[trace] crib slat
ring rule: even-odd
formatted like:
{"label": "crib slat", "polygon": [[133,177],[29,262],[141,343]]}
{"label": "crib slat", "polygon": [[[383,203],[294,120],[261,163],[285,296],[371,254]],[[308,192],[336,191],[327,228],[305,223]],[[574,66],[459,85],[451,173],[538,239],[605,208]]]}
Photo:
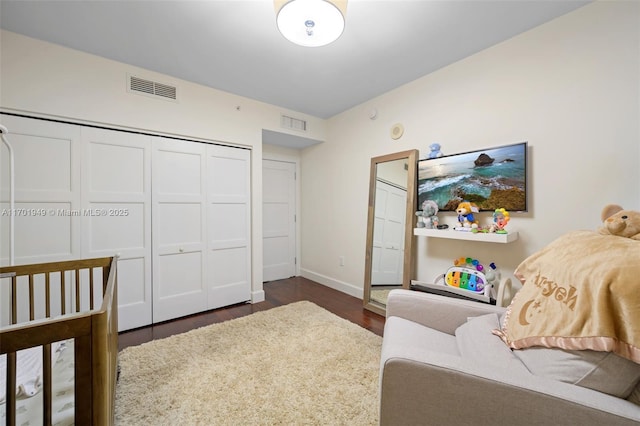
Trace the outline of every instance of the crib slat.
{"label": "crib slat", "polygon": [[16,352],[11,352],[7,354],[7,372],[6,395],[6,404],[5,408],[6,416],[6,422],[7,426],[15,426],[16,422]]}
{"label": "crib slat", "polygon": [[45,273],[45,314],[46,318],[50,318],[51,317],[50,306],[50,301],[51,297],[50,292],[50,272]]}
{"label": "crib slat", "polygon": [[65,275],[65,271],[63,270],[64,271],[60,271],[60,275],[61,295],[61,314],[66,314],[66,292]]}
{"label": "crib slat", "polygon": [[52,389],[52,367],[51,348],[51,344],[45,344],[43,347],[43,425],[52,425],[52,402],[53,398]]}
{"label": "crib slat", "polygon": [[17,322],[17,278],[15,275],[10,279],[12,280],[11,285],[11,324],[16,324]]}
{"label": "crib slat", "polygon": [[75,269],[75,293],[76,307],[75,311],[80,313],[80,269]]}
{"label": "crib slat", "polygon": [[108,284],[109,276],[109,272],[110,272],[108,267],[102,267],[103,273],[103,279],[102,294],[104,294],[107,288]]}
{"label": "crib slat", "polygon": [[94,273],[94,269],[92,266],[89,270],[89,302],[90,304],[89,309],[92,310],[94,309],[94,279],[93,275]]}
{"label": "crib slat", "polygon": [[33,274],[29,274],[29,280],[28,284],[29,288],[29,316],[31,322],[35,319],[34,307],[35,309],[34,296],[34,278]]}
{"label": "crib slat", "polygon": [[74,379],[75,395],[75,424],[91,424],[92,413],[91,408],[93,399],[92,376],[92,361],[90,355],[88,358],[87,354],[91,354],[91,338],[88,334],[74,338],[74,349],[75,375]]}

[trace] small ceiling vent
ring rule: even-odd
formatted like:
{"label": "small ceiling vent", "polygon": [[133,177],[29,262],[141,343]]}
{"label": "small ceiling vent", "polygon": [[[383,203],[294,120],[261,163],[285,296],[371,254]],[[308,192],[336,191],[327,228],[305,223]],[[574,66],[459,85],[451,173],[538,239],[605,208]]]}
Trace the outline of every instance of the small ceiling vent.
{"label": "small ceiling vent", "polygon": [[176,87],[129,75],[129,79],[128,90],[135,93],[144,94],[165,99],[173,100],[177,100],[177,89]]}
{"label": "small ceiling vent", "polygon": [[299,119],[284,115],[281,115],[281,127],[283,128],[300,131],[305,132],[307,131],[307,123],[305,120]]}

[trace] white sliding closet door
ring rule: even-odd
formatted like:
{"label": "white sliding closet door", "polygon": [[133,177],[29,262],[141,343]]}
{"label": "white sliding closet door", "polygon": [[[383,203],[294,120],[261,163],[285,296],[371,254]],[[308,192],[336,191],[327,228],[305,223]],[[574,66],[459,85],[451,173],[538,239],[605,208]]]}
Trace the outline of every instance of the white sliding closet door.
{"label": "white sliding closet door", "polygon": [[[8,148],[0,142],[0,264],[9,265],[10,216],[14,215],[15,245],[15,261],[17,265],[79,259],[81,247],[80,156],[81,139],[79,126],[1,115],[0,120],[9,130],[7,137],[13,148],[15,180],[15,211],[10,211],[9,194],[9,161]],[[61,281],[59,275],[51,276],[53,316],[74,311],[73,283],[75,278],[68,272],[64,277],[67,283],[64,298],[65,313],[62,310]],[[9,325],[10,308],[6,301],[10,300],[9,293],[10,286],[4,284],[0,290],[0,324]],[[18,322],[29,320],[28,296],[23,292],[18,308]],[[46,303],[41,293],[36,292],[33,306],[36,319],[43,317]],[[40,276],[35,279],[34,286],[41,289],[44,284],[44,278]]]}
{"label": "white sliding closet door", "polygon": [[[41,120],[0,115],[1,122],[9,129],[9,138],[15,154],[16,178],[15,256],[16,264],[34,263],[119,255],[118,274],[119,332],[251,299],[251,223],[250,150]],[[9,169],[8,151],[2,143],[0,152],[0,264],[9,264]],[[73,309],[73,292],[71,284],[64,295],[68,313]],[[0,302],[0,324],[8,323],[9,313]],[[42,310],[44,303],[36,299],[36,312]],[[0,301],[7,299],[6,290],[0,290]],[[53,298],[60,298],[60,291],[53,291]]]}
{"label": "white sliding closet door", "polygon": [[82,257],[87,258],[119,255],[118,266],[118,325],[120,331],[152,324],[151,258],[151,136],[84,127],[82,131],[83,147],[82,176]]}
{"label": "white sliding closet door", "polygon": [[249,300],[251,296],[251,273],[250,260],[251,256],[250,233],[250,150],[211,145],[207,147],[207,225],[208,229],[207,264],[208,310]]}
{"label": "white sliding closet door", "polygon": [[153,137],[152,202],[153,252],[153,322],[159,322],[206,310],[208,301],[205,276],[206,224],[206,144],[194,143]]}
{"label": "white sliding closet door", "polygon": [[0,142],[0,208],[3,213],[0,217],[0,262],[6,265],[9,261],[9,217],[14,213],[15,227],[15,264],[37,263],[77,259],[80,255],[80,151],[80,127],[66,124],[1,115],[0,119],[9,131],[7,138],[13,147],[15,172],[15,212],[9,212],[9,165],[8,148]]}

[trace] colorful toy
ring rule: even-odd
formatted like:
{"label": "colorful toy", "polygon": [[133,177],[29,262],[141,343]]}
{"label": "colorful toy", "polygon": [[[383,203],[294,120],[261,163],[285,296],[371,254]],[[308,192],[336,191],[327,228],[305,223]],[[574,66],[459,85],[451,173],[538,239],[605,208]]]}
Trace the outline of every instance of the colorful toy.
{"label": "colorful toy", "polygon": [[503,208],[499,208],[494,211],[493,216],[493,223],[489,229],[489,232],[493,232],[498,233],[505,234],[508,232],[503,228],[505,228],[510,219],[509,212]]}
{"label": "colorful toy", "polygon": [[438,227],[439,221],[437,214],[439,209],[437,203],[432,200],[425,200],[422,205],[422,210],[415,213],[418,218],[417,223],[417,227],[419,228],[434,229]]}
{"label": "colorful toy", "polygon": [[631,210],[624,210],[621,206],[611,204],[604,207],[601,214],[601,219],[603,222],[603,227],[599,228],[598,232],[601,234],[612,235],[629,238],[635,240],[640,240],[640,212]]}
{"label": "colorful toy", "polygon": [[449,286],[471,291],[477,294],[491,295],[491,290],[499,287],[501,275],[494,262],[490,263],[488,270],[476,259],[462,257],[454,261],[454,266],[448,269],[444,276],[444,283]]}
{"label": "colorful toy", "polygon": [[442,152],[440,151],[441,147],[439,143],[433,143],[429,146],[430,152],[427,158],[438,158],[443,156]]}
{"label": "colorful toy", "polygon": [[478,260],[470,258],[459,258],[454,261],[455,266],[448,269],[445,275],[445,281],[446,285],[463,289],[479,293],[483,293],[488,282],[484,272],[483,274],[484,267]]}
{"label": "colorful toy", "polygon": [[460,226],[464,228],[472,228],[470,229],[478,228],[478,221],[474,214],[480,212],[478,207],[475,203],[464,201],[457,206],[456,211],[458,215],[458,221]]}

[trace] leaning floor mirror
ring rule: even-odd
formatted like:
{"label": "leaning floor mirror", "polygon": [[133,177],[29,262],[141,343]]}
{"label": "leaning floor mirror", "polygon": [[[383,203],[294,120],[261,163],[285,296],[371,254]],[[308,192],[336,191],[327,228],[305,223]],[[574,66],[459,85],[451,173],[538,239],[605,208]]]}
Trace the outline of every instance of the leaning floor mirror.
{"label": "leaning floor mirror", "polygon": [[371,163],[366,247],[364,291],[363,302],[366,309],[384,315],[388,292],[395,288],[409,288],[414,266],[412,251],[413,229],[415,218],[415,191],[418,150],[410,150],[372,158]]}

